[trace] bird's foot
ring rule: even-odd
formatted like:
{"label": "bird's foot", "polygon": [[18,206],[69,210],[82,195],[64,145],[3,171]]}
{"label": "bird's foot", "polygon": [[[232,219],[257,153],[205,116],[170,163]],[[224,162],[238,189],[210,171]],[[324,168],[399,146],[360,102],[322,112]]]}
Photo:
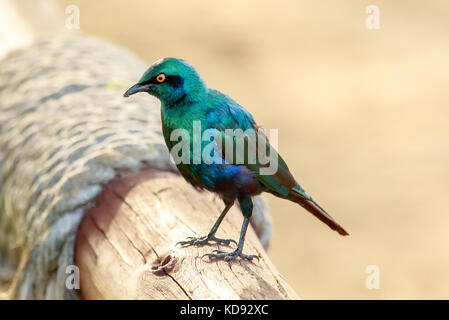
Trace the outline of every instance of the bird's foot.
{"label": "bird's foot", "polygon": [[238,248],[238,249],[232,252],[227,252],[219,250],[214,250],[212,251],[216,253],[211,253],[203,255],[203,257],[206,256],[210,258],[211,259],[222,259],[222,258],[226,261],[236,260],[235,259],[240,256],[241,258],[246,259],[252,261],[256,257],[258,261],[260,256],[256,255],[249,255],[242,253],[242,250]]}
{"label": "bird's foot", "polygon": [[232,242],[236,244],[237,245],[236,241],[232,239],[225,239],[217,238],[213,235],[206,235],[208,236],[198,237],[188,237],[186,241],[181,241],[176,244],[179,245],[184,246],[188,246],[192,245],[195,246],[199,246],[207,243],[211,241],[212,241],[226,245],[228,245]]}

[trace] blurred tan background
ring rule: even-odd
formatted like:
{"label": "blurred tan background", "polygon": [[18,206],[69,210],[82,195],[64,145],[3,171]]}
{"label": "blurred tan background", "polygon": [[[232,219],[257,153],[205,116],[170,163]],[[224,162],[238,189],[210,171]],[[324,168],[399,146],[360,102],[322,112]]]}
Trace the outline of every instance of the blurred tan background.
{"label": "blurred tan background", "polygon": [[[351,233],[350,237],[341,237],[293,203],[267,196],[274,222],[274,234],[269,254],[281,272],[303,299],[382,299],[449,298],[449,215],[449,4],[445,1],[375,1],[236,1],[150,1],[144,0],[122,1],[58,0],[63,13],[66,5],[75,4],[80,8],[80,31],[129,48],[149,64],[161,57],[172,56],[182,58],[194,65],[209,85],[230,95],[252,113],[257,121],[266,128],[279,128],[279,149],[295,176],[305,189]],[[367,6],[372,4],[380,7],[380,30],[368,30],[365,25]],[[380,289],[366,289],[366,267],[374,264],[380,269]]]}

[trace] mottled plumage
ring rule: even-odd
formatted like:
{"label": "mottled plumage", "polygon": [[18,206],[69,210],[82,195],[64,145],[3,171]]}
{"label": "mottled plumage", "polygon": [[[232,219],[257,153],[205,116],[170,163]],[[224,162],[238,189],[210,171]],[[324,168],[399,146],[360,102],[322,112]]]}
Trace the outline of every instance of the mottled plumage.
{"label": "mottled plumage", "polygon": [[[278,168],[275,173],[268,175],[260,174],[261,164],[258,157],[256,163],[249,161],[246,157],[243,163],[234,161],[241,151],[233,147],[233,158],[227,148],[223,148],[220,152],[212,152],[214,158],[218,163],[194,163],[194,147],[193,143],[194,123],[201,125],[201,134],[207,129],[216,129],[219,133],[219,139],[223,146],[228,142],[235,143],[235,137],[226,133],[226,129],[257,130],[259,129],[252,116],[242,107],[228,96],[216,90],[208,88],[194,68],[182,60],[173,58],[165,58],[154,63],[144,74],[137,84],[132,87],[125,93],[125,97],[138,92],[146,92],[158,98],[161,102],[161,113],[163,133],[167,146],[170,152],[179,141],[173,141],[170,137],[173,131],[177,129],[185,129],[191,139],[190,147],[189,163],[178,163],[177,167],[184,178],[195,187],[217,193],[224,200],[226,207],[207,236],[199,238],[194,238],[181,242],[182,245],[201,244],[210,241],[215,241],[229,244],[235,240],[215,238],[215,234],[222,220],[235,201],[239,201],[244,220],[241,234],[237,249],[230,253],[220,251],[207,256],[218,258],[233,259],[239,256],[250,259],[256,256],[242,254],[244,239],[249,219],[252,213],[253,206],[251,198],[263,192],[270,192],[276,196],[296,202],[302,206],[334,230],[343,235],[349,234],[327,214],[294,179],[285,162],[277,153],[273,153],[278,161]],[[211,141],[201,141],[201,150],[204,150]],[[244,149],[245,153],[253,147],[248,143]],[[268,140],[263,135],[258,138],[263,139],[269,147]],[[271,152],[276,152],[273,148]]]}

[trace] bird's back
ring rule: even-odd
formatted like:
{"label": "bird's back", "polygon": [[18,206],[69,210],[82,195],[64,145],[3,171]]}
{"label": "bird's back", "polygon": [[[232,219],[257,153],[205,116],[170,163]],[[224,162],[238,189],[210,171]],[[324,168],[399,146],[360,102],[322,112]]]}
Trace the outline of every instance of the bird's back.
{"label": "bird's back", "polygon": [[[266,144],[269,149],[270,156],[276,161],[277,170],[271,174],[260,174],[261,166],[258,160],[255,164],[245,163],[243,166],[254,174],[255,184],[259,185],[259,190],[267,191],[279,197],[288,199],[299,204],[334,230],[343,235],[349,235],[325,210],[321,208],[301,186],[297,183],[284,160],[270,144],[264,134],[257,137],[264,139]],[[209,94],[212,99],[212,107],[209,112],[210,126],[215,125],[219,130],[230,129],[241,129],[243,130],[252,129],[258,132],[259,128],[250,113],[229,97],[215,90],[210,90]]]}

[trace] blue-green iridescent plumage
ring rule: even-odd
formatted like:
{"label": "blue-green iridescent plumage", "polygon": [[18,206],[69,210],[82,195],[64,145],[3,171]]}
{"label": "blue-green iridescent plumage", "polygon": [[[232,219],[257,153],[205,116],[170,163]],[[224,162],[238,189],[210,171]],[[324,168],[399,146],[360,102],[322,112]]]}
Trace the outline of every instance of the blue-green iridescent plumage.
{"label": "blue-green iridescent plumage", "polygon": [[[146,92],[158,98],[161,102],[161,115],[163,134],[169,151],[177,142],[170,139],[171,133],[176,129],[185,129],[192,138],[194,121],[201,123],[201,134],[207,129],[216,129],[221,133],[223,142],[232,138],[225,134],[225,129],[257,130],[258,126],[250,113],[228,96],[216,90],[208,88],[200,76],[194,68],[183,60],[172,58],[165,58],[156,62],[146,71],[137,84],[128,90],[124,96],[128,96],[137,92]],[[193,163],[193,144],[190,148],[190,163],[182,163],[177,166],[183,177],[196,188],[205,189],[216,193],[222,197],[226,205],[225,210],[208,236],[183,242],[181,244],[199,244],[212,240],[228,243],[232,240],[227,240],[215,238],[215,232],[224,216],[234,200],[238,200],[244,217],[249,218],[252,212],[252,204],[251,197],[266,191],[279,197],[291,200],[299,204],[342,235],[347,235],[347,232],[328,215],[293,178],[284,160],[278,155],[278,171],[272,175],[259,175],[259,163],[251,164],[246,161],[242,164],[233,164],[228,162],[220,164]],[[244,223],[238,249],[232,253],[220,252],[209,256],[229,259],[239,256],[250,259],[254,256],[241,254],[246,227]],[[204,141],[201,146],[202,150],[210,142]],[[213,156],[225,159],[226,155],[217,154]]]}

